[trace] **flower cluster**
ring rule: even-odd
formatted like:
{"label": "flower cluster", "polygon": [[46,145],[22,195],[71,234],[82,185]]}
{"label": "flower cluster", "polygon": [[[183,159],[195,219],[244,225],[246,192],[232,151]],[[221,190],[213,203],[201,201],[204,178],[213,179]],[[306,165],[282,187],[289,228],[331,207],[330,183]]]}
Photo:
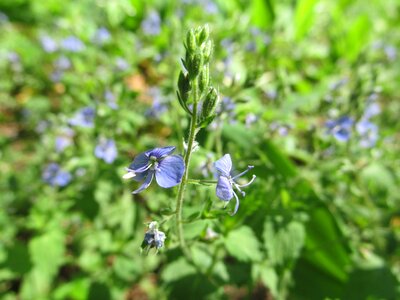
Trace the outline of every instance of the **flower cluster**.
{"label": "flower cluster", "polygon": [[42,179],[47,183],[52,186],[64,187],[65,186],[71,181],[72,177],[70,173],[61,169],[61,167],[56,163],[50,163],[44,170],[42,174]]}

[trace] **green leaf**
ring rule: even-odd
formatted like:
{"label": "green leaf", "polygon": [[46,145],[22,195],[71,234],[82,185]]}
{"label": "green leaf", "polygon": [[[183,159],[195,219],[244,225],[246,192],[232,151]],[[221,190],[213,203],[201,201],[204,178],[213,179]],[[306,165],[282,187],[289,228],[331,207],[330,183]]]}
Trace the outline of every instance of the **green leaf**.
{"label": "green leaf", "polygon": [[259,153],[261,156],[266,155],[268,159],[274,166],[277,172],[283,176],[287,178],[291,178],[297,175],[297,171],[295,167],[292,162],[288,159],[286,155],[281,152],[271,141],[266,141],[262,144],[260,149],[261,153]]}
{"label": "green leaf", "polygon": [[252,1],[251,10],[251,20],[252,24],[256,26],[261,28],[266,29],[270,28],[274,21],[275,17],[274,7],[273,6],[272,1],[268,0],[254,0]]}
{"label": "green leaf", "polygon": [[229,253],[240,261],[246,262],[255,261],[260,261],[262,258],[259,242],[251,228],[246,226],[243,226],[239,228],[230,232],[224,240],[226,248]]}
{"label": "green leaf", "polygon": [[317,0],[299,0],[301,1],[297,1],[297,5],[296,8],[294,21],[295,29],[295,37],[298,41],[299,40],[304,37],[304,36],[309,30],[313,24],[314,21],[315,7],[318,2]]}
{"label": "green leaf", "polygon": [[191,274],[195,274],[196,272],[195,268],[187,262],[187,260],[183,257],[180,258],[170,263],[163,269],[161,276],[163,281],[170,282],[175,281]]}

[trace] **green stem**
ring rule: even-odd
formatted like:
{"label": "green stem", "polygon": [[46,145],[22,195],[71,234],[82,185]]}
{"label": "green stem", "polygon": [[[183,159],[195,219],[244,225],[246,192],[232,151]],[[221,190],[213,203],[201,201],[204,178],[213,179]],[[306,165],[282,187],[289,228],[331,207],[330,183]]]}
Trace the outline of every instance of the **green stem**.
{"label": "green stem", "polygon": [[197,117],[198,93],[198,87],[197,78],[192,80],[193,92],[193,107],[190,124],[190,128],[187,145],[187,149],[185,155],[184,154],[185,170],[181,182],[179,186],[178,191],[176,202],[176,223],[179,242],[181,248],[186,257],[192,262],[191,255],[189,249],[186,244],[184,237],[183,231],[182,210],[183,203],[185,190],[188,183],[189,169],[192,151],[196,136],[197,132]]}

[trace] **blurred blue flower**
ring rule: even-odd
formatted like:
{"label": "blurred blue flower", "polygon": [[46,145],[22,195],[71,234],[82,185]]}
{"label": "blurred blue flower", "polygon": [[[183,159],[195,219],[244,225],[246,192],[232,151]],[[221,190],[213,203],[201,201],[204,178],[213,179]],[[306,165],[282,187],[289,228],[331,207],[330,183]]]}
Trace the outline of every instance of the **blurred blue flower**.
{"label": "blurred blue flower", "polygon": [[368,104],[365,110],[363,115],[363,119],[369,119],[375,116],[380,114],[381,110],[380,106],[379,104],[375,102],[370,102],[372,103]]}
{"label": "blurred blue flower", "polygon": [[158,225],[157,222],[152,222],[148,225],[149,229],[145,234],[144,239],[142,243],[142,249],[146,249],[155,248],[157,250],[163,247],[166,237],[165,233],[157,229]]}
{"label": "blurred blue flower", "polygon": [[360,146],[363,148],[370,148],[374,146],[375,146],[379,136],[378,131],[378,126],[374,124],[366,119],[361,119],[356,125],[356,129],[358,133],[360,136]]}
{"label": "blurred blue flower", "polygon": [[394,46],[390,45],[385,45],[383,51],[384,49],[385,54],[389,61],[394,61],[396,59],[397,55],[397,50]]}
{"label": "blurred blue flower", "polygon": [[44,51],[48,53],[52,53],[58,50],[58,45],[56,41],[52,38],[49,36],[45,35],[40,37],[40,42]]}
{"label": "blurred blue flower", "polygon": [[155,118],[159,118],[161,114],[167,111],[168,107],[167,103],[164,101],[160,89],[156,88],[157,87],[153,87],[149,89],[148,93],[150,97],[152,100],[152,106],[144,114],[148,117]]}
{"label": "blurred blue flower", "polygon": [[50,80],[53,82],[57,82],[61,81],[62,77],[64,74],[64,72],[60,70],[57,70],[53,71],[50,75]]}
{"label": "blurred blue flower", "polygon": [[133,194],[137,194],[147,188],[150,184],[155,176],[158,185],[164,188],[169,188],[178,185],[182,178],[184,172],[185,166],[184,162],[181,156],[177,155],[170,155],[176,148],[172,146],[167,147],[159,148],[155,148],[142,153],[137,156],[127,169],[128,172],[124,175],[124,179],[132,178],[136,181],[144,181],[140,188],[134,191]]}
{"label": "blurred blue flower", "polygon": [[77,112],[75,114],[69,121],[69,124],[73,126],[77,126],[82,127],[91,128],[94,126],[95,110],[94,108],[90,107],[86,107],[82,108]]}
{"label": "blurred blue flower", "polygon": [[199,4],[203,6],[206,13],[209,14],[217,14],[219,11],[219,9],[216,3],[212,0],[206,0],[204,1],[199,1]]}
{"label": "blurred blue flower", "polygon": [[341,142],[345,142],[349,140],[351,133],[352,127],[354,122],[353,119],[347,116],[342,116],[344,117],[341,117],[336,120],[328,120],[325,124],[325,125],[328,129],[329,134],[333,135],[335,139]]}
{"label": "blurred blue flower", "polygon": [[61,41],[61,45],[63,49],[72,52],[80,52],[80,51],[84,50],[85,46],[83,42],[78,38],[74,36],[68,36],[68,37],[64,39]]}
{"label": "blurred blue flower", "polygon": [[54,63],[54,67],[59,70],[66,70],[70,68],[71,66],[72,65],[70,60],[65,56],[60,56],[59,59],[58,57]]}
{"label": "blurred blue flower", "polygon": [[0,24],[7,23],[9,20],[8,16],[4,13],[0,11]]}
{"label": "blurred blue flower", "polygon": [[55,140],[55,146],[56,150],[58,153],[62,152],[62,151],[73,143],[74,132],[71,128],[67,127],[63,128],[62,128],[60,132],[60,135],[57,136]]}
{"label": "blurred blue flower", "polygon": [[110,41],[111,39],[111,35],[109,31],[104,27],[99,27],[101,28],[98,28],[92,38],[92,40],[95,44],[102,45]]}
{"label": "blurred blue flower", "polygon": [[15,64],[21,63],[20,62],[20,58],[19,54],[13,51],[11,51],[7,53],[7,59],[10,63]]}
{"label": "blurred blue flower", "polygon": [[245,124],[247,128],[250,128],[253,124],[257,122],[259,118],[258,117],[258,116],[253,113],[248,113],[246,116],[245,120]]}
{"label": "blurred blue flower", "polygon": [[111,90],[106,90],[104,93],[104,99],[105,99],[108,106],[112,109],[118,109],[118,104],[116,102],[116,98],[114,94]]}
{"label": "blurred blue flower", "polygon": [[116,68],[120,71],[125,71],[129,68],[129,64],[125,59],[121,57],[117,57],[115,62]]}
{"label": "blurred blue flower", "polygon": [[235,208],[232,215],[236,214],[239,207],[239,199],[235,192],[232,188],[236,188],[244,197],[245,193],[240,189],[249,185],[255,180],[256,176],[254,174],[250,181],[246,184],[240,185],[235,181],[237,179],[249,171],[254,166],[250,166],[244,171],[237,175],[233,176],[232,173],[232,163],[231,158],[229,154],[225,154],[221,159],[217,160],[214,164],[218,174],[218,180],[216,188],[216,193],[217,197],[227,203],[235,196],[236,202]]}
{"label": "blurred blue flower", "polygon": [[57,163],[51,163],[47,165],[42,174],[42,178],[44,181],[52,186],[57,186],[61,187],[65,186],[71,181],[72,177],[70,173],[66,171],[63,171]]}
{"label": "blurred blue flower", "polygon": [[118,153],[116,148],[115,141],[112,139],[107,139],[101,138],[94,151],[96,157],[104,160],[106,163],[111,164],[116,158]]}
{"label": "blurred blue flower", "polygon": [[160,16],[158,12],[154,10],[150,10],[146,18],[142,21],[141,26],[141,28],[145,34],[150,35],[156,35],[160,34],[161,30],[161,20]]}

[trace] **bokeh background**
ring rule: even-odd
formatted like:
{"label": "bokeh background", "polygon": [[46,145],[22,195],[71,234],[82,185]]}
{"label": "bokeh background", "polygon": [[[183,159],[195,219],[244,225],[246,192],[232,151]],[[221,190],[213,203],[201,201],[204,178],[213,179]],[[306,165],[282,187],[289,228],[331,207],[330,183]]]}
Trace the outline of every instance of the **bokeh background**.
{"label": "bokeh background", "polygon": [[[0,8],[0,299],[375,299],[399,299],[400,261],[400,133],[400,61],[398,51],[400,44],[400,2],[396,0],[275,0],[184,0],[180,1],[100,0],[58,1],[52,0],[1,0]],[[212,162],[229,152],[236,169],[242,170],[252,163],[257,180],[247,188],[238,213],[231,218],[232,203],[225,209],[212,186],[190,186],[184,203],[185,235],[193,253],[195,267],[186,260],[178,246],[171,214],[175,206],[176,189],[165,190],[155,185],[138,195],[131,195],[138,183],[121,180],[126,168],[137,153],[159,146],[175,145],[181,154],[188,121],[176,98],[176,84],[184,48],[182,42],[188,28],[209,23],[214,46],[211,68],[213,86],[219,87],[221,102],[216,120],[198,135],[200,148],[194,155],[190,178],[213,179]],[[167,236],[165,247],[157,254],[141,255],[140,248],[147,222],[158,220]]]}

